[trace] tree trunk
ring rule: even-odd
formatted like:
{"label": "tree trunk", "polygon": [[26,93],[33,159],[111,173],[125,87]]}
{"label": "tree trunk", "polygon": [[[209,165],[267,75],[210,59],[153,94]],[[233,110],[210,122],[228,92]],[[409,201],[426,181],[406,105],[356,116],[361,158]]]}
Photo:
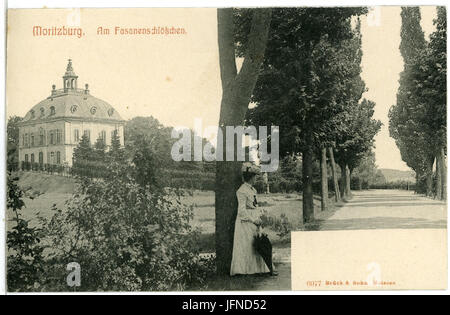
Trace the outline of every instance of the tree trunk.
{"label": "tree trunk", "polygon": [[435,198],[439,199],[440,201],[442,198],[442,181],[441,165],[442,164],[441,159],[440,153],[438,153],[436,157],[436,193]]}
{"label": "tree trunk", "polygon": [[351,172],[348,166],[348,165],[345,166],[346,188],[346,193],[347,197],[351,197],[351,185],[350,187],[351,181]]}
{"label": "tree trunk", "polygon": [[333,147],[329,147],[328,149],[332,171],[332,175],[333,179],[335,196],[335,201],[337,202],[341,200],[341,196],[340,192],[338,179],[337,176],[337,169],[334,157]]}
{"label": "tree trunk", "polygon": [[236,192],[242,182],[240,166],[240,162],[230,162],[225,161],[221,162],[216,162],[216,187],[215,191],[216,229],[215,239],[217,263],[217,271],[221,274],[229,274],[231,264],[234,232],[234,225],[237,213],[237,203]]}
{"label": "tree trunk", "polygon": [[322,211],[326,211],[328,207],[328,184],[327,163],[327,159],[326,148],[322,148],[321,151],[321,156],[320,160],[321,168],[321,209]]}
{"label": "tree trunk", "polygon": [[433,171],[434,157],[428,159],[426,169],[426,195],[429,196],[433,196]]}
{"label": "tree trunk", "polygon": [[313,191],[313,156],[312,145],[310,139],[311,135],[307,135],[307,143],[304,150],[302,156],[303,160],[302,167],[303,191],[303,222],[306,223],[312,222],[314,219],[314,214]]}
{"label": "tree trunk", "polygon": [[347,188],[346,179],[347,181],[346,174],[346,168],[345,164],[341,164],[340,166],[341,172],[341,188],[340,186],[341,191],[341,195],[344,199],[347,197],[346,192],[346,186]]}
{"label": "tree trunk", "polygon": [[343,197],[345,198],[349,198],[351,197],[350,182],[350,171],[347,164],[344,164],[340,166],[341,168],[341,174],[343,189]]}
{"label": "tree trunk", "polygon": [[418,194],[419,192],[419,174],[416,170],[416,174],[415,178],[416,180],[415,187],[415,193]]}
{"label": "tree trunk", "polygon": [[441,183],[442,187],[441,192],[442,200],[446,200],[447,198],[447,169],[445,153],[445,149],[442,147],[439,154],[440,156],[440,165],[441,179]]}
{"label": "tree trunk", "polygon": [[[226,136],[225,127],[230,126],[242,126],[251,96],[258,77],[259,69],[263,61],[271,17],[271,9],[255,9],[253,14],[251,27],[248,39],[248,49],[245,54],[245,58],[239,73],[237,71],[235,55],[233,12],[231,8],[217,9],[218,31],[219,59],[222,87],[222,97],[219,122],[219,128],[223,134],[222,152],[226,153]],[[241,183],[240,163],[235,161],[216,161],[216,170],[215,206],[216,224],[215,236],[217,269],[218,274],[226,275],[230,272],[233,244],[234,225],[237,211],[236,191]]]}
{"label": "tree trunk", "polygon": [[268,174],[269,173],[265,172],[263,173],[264,189],[265,194],[269,194],[270,192],[270,187],[268,178]]}

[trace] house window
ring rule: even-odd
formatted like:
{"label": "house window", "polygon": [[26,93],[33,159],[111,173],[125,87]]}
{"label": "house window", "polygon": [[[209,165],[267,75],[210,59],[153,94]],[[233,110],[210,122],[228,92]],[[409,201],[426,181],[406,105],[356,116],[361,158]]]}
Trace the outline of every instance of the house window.
{"label": "house window", "polygon": [[55,156],[54,152],[51,152],[50,156],[50,160],[51,162],[49,163],[54,164],[55,164]]}
{"label": "house window", "polygon": [[35,111],[33,110],[30,111],[31,117],[31,119],[34,119],[35,117]]}
{"label": "house window", "polygon": [[39,145],[44,145],[44,130],[41,128],[39,132]]}
{"label": "house window", "polygon": [[25,162],[28,163],[29,159],[28,154],[25,154]]}
{"label": "house window", "polygon": [[75,143],[79,142],[80,138],[79,131],[80,130],[76,129],[74,131],[74,139]]}
{"label": "house window", "polygon": [[28,134],[25,134],[24,139],[24,146],[28,147],[29,143],[28,145]]}
{"label": "house window", "polygon": [[34,154],[31,154],[31,163],[34,164],[35,162],[35,158]]}
{"label": "house window", "polygon": [[46,109],[42,108],[41,107],[40,112],[41,117],[43,117],[45,114],[45,110]]}
{"label": "house window", "polygon": [[43,156],[43,152],[39,152],[39,164],[41,164],[41,166],[44,162]]}
{"label": "house window", "polygon": [[35,146],[35,140],[34,133],[32,133],[31,136],[31,146]]}
{"label": "house window", "polygon": [[87,138],[90,144],[91,139],[90,134],[90,130],[84,130],[84,136],[87,137]]}
{"label": "house window", "polygon": [[55,115],[56,113],[55,108],[56,107],[52,106],[50,108],[50,115]]}
{"label": "house window", "polygon": [[57,144],[61,144],[62,142],[62,131],[58,129],[57,131],[56,129],[56,142]]}
{"label": "house window", "polygon": [[104,144],[106,144],[106,131],[103,130],[99,135],[99,137]]}
{"label": "house window", "polygon": [[55,144],[55,136],[53,131],[50,131],[50,144],[53,145]]}
{"label": "house window", "polygon": [[58,151],[56,154],[56,162],[57,164],[61,164],[61,153]]}

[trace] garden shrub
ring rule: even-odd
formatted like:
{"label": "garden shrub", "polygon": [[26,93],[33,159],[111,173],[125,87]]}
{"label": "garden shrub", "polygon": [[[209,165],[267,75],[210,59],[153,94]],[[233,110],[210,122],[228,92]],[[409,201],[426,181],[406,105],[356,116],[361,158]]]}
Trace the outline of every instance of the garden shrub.
{"label": "garden shrub", "polygon": [[180,290],[192,285],[197,285],[205,280],[205,274],[214,272],[199,254],[198,241],[198,232],[191,228],[190,223],[193,218],[193,207],[182,204],[183,190],[138,184],[131,174],[136,174],[127,163],[112,161],[107,167],[109,176],[101,180],[82,178],[79,186],[73,197],[69,200],[66,211],[58,211],[48,223],[46,234],[51,236],[51,247],[53,251],[49,259],[62,266],[75,261],[81,265],[81,286],[78,290],[89,291],[123,291]]}
{"label": "garden shrub", "polygon": [[291,230],[292,230],[292,226],[288,219],[288,217],[283,213],[278,217],[276,217],[268,215],[264,215],[261,217],[262,221],[262,225],[263,227],[267,227],[275,231],[280,238],[283,238],[290,234]]}

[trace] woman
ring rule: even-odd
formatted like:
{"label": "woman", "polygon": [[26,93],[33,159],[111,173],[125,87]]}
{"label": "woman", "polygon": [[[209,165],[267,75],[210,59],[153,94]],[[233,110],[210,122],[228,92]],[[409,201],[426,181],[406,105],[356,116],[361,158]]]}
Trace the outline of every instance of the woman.
{"label": "woman", "polygon": [[244,182],[237,191],[238,209],[235,226],[232,259],[230,274],[232,276],[238,274],[249,274],[268,273],[270,272],[263,259],[255,250],[253,246],[254,238],[259,231],[261,220],[262,210],[258,209],[256,198],[256,191],[253,185],[257,174],[259,170],[256,166],[249,163],[243,163],[243,176]]}

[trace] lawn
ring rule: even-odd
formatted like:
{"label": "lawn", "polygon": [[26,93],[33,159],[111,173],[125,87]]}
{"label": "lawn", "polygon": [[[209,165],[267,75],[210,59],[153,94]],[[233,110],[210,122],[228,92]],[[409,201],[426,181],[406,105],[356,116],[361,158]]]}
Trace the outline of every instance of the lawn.
{"label": "lawn", "polygon": [[[19,184],[25,192],[25,200],[26,207],[22,212],[25,219],[30,220],[32,225],[38,224],[36,218],[38,214],[43,217],[50,218],[53,214],[51,209],[54,204],[58,208],[65,209],[65,203],[71,196],[76,186],[75,179],[54,175],[50,175],[38,173],[26,172],[20,174]],[[184,204],[192,205],[194,209],[194,219],[192,223],[192,227],[200,229],[201,233],[201,247],[203,252],[214,252],[215,215],[214,202],[214,191],[198,191],[196,190],[183,197]],[[291,230],[300,230],[304,229],[302,218],[302,201],[301,194],[295,193],[278,193],[276,194],[266,194],[258,195],[259,204],[268,211],[269,216],[276,218],[280,218],[283,214],[287,219]],[[286,248],[290,248],[290,240],[289,235],[280,237],[276,231],[266,228],[266,231],[271,239],[275,247]],[[315,202],[316,215],[319,219],[326,214],[320,213],[320,197],[315,197],[314,204]],[[12,215],[11,211],[7,211],[7,218],[11,219]]]}

